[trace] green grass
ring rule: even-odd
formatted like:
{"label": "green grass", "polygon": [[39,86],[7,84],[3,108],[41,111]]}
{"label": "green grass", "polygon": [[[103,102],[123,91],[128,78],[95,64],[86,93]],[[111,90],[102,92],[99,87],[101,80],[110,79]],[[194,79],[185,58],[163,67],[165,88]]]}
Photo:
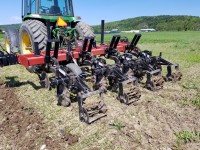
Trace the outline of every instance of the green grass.
{"label": "green grass", "polygon": [[200,132],[183,131],[175,133],[175,135],[177,139],[176,143],[173,145],[173,149],[178,149],[176,150],[183,149],[182,146],[184,146],[186,144],[191,143],[195,143],[193,142],[198,143],[200,140]]}
{"label": "green grass", "polygon": [[[4,43],[4,35],[0,33],[0,43],[3,47]],[[1,51],[1,46],[0,49]]]}
{"label": "green grass", "polygon": [[198,93],[195,99],[192,100],[192,103],[197,107],[200,109],[200,93]]}
{"label": "green grass", "polygon": [[200,133],[196,132],[184,131],[180,132],[179,132],[175,134],[178,140],[180,140],[184,142],[185,143],[190,143],[191,142],[200,140]]}
{"label": "green grass", "polygon": [[[159,44],[157,43],[180,42],[180,41],[185,43],[182,44],[188,44],[192,41],[193,42],[195,38],[198,42],[198,38],[200,37],[200,32],[193,31],[189,31],[185,32],[181,31],[182,32],[156,32],[142,33],[142,37],[139,42],[139,44],[144,43],[154,43]],[[123,36],[128,37],[129,41],[131,41],[133,36],[136,33],[117,33],[117,35],[121,35],[123,38]],[[114,34],[106,34],[105,37],[105,42],[110,42],[111,39]],[[99,34],[95,37],[97,37],[97,41],[100,42],[100,36]]]}
{"label": "green grass", "polygon": [[4,38],[4,35],[0,33],[0,40],[1,42]]}
{"label": "green grass", "polygon": [[187,82],[188,83],[184,83],[183,86],[182,84],[183,88],[188,89],[197,89],[197,85],[196,87],[195,83]]}
{"label": "green grass", "polygon": [[125,123],[119,120],[114,120],[113,123],[109,124],[112,126],[118,129],[119,130],[120,130],[125,127]]}
{"label": "green grass", "polygon": [[[163,57],[175,62],[180,63],[180,62],[184,64],[184,66],[188,66],[192,65],[196,63],[200,63],[200,32],[190,31],[185,32],[181,31],[183,32],[159,32],[143,33],[141,38],[138,44],[139,47],[143,50],[147,49],[152,51],[154,55],[158,55],[161,51],[163,53]],[[120,33],[121,36],[125,36],[128,37],[129,41],[131,41],[134,35],[134,33]],[[109,35],[105,35],[105,43],[110,42],[111,39],[114,34],[107,34]],[[100,35],[97,35],[97,42],[101,41],[100,40]]]}

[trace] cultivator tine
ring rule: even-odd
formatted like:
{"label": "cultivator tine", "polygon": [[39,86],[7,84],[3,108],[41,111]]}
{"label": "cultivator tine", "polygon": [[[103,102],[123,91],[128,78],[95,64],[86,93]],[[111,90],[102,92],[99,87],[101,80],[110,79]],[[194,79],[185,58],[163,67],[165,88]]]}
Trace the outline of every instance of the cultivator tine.
{"label": "cultivator tine", "polygon": [[90,41],[88,48],[88,52],[91,52],[92,51],[92,47],[94,43],[94,38],[91,38]]}
{"label": "cultivator tine", "polygon": [[47,40],[46,53],[45,58],[45,62],[46,64],[50,63],[50,57],[51,59],[50,54],[52,42],[49,40]]}
{"label": "cultivator tine", "polygon": [[19,63],[18,60],[18,58],[16,54],[4,54],[4,53],[0,51],[0,66],[3,66],[1,67],[5,66],[14,65]]}
{"label": "cultivator tine", "polygon": [[[84,52],[86,52],[86,51],[87,45],[88,47],[87,53],[88,52],[91,52],[94,41],[94,38],[92,37],[85,37],[84,41],[83,44],[84,42],[82,50]],[[89,46],[88,46],[88,41],[90,41]]]}
{"label": "cultivator tine", "polygon": [[4,56],[4,53],[1,53],[0,56],[0,65],[1,67],[6,66],[18,64],[18,59],[16,54],[5,54]]}
{"label": "cultivator tine", "polygon": [[[159,61],[158,62],[159,65],[166,65],[167,67],[167,74],[165,78],[165,81],[170,81],[175,82],[181,80],[182,76],[182,74],[179,69],[179,65],[178,64],[174,64],[160,57],[163,55],[161,53],[160,56],[158,58]],[[175,70],[175,72],[172,72],[173,67]]]}
{"label": "cultivator tine", "polygon": [[121,37],[120,35],[114,35],[112,39],[109,47],[107,49],[106,47],[105,56],[107,58],[111,58],[109,57],[114,56],[118,55],[118,53],[117,49],[116,49],[118,44]]}
{"label": "cultivator tine", "polygon": [[59,40],[55,40],[54,54],[53,57],[57,59],[58,57],[59,43],[60,43]]}
{"label": "cultivator tine", "polygon": [[50,20],[46,20],[47,34],[48,41],[50,38],[51,40],[51,30],[50,25],[51,27],[50,22]]}
{"label": "cultivator tine", "polygon": [[[135,102],[138,101],[141,96],[141,92],[139,88],[137,86],[137,78],[133,77],[132,79],[129,79],[125,81],[119,83],[119,90],[117,99],[122,103],[127,104],[125,105],[130,105],[130,104]],[[125,87],[126,84],[129,87]]]}
{"label": "cultivator tine", "polygon": [[87,47],[88,41],[90,39],[86,38],[85,37],[82,49],[83,52],[85,52]]}
{"label": "cultivator tine", "polygon": [[102,93],[103,95],[104,91],[103,89],[99,89],[99,90],[94,91],[86,93],[87,94],[80,94],[79,92],[78,98],[79,110],[79,114],[80,120],[86,122],[88,124],[90,124],[99,119],[106,116],[107,114],[106,115],[107,108],[106,104],[101,100],[97,102],[89,104],[86,103],[87,99],[86,101],[87,98],[92,96],[95,95],[99,94],[102,99]]}
{"label": "cultivator tine", "polygon": [[112,48],[116,49],[118,44],[121,37],[120,35],[116,35],[115,38],[116,36],[115,44],[114,42],[114,47]]}
{"label": "cultivator tine", "polygon": [[135,36],[134,36],[130,45],[133,47],[137,47],[136,46],[141,37],[141,34],[135,34]]}
{"label": "cultivator tine", "polygon": [[56,104],[62,106],[67,107],[71,105],[71,103],[69,91],[64,83],[59,83],[57,86],[57,101],[59,102]]}
{"label": "cultivator tine", "polygon": [[136,46],[140,39],[142,35],[140,34],[135,34],[135,35],[132,40],[130,44],[126,45],[125,49],[125,53],[128,53],[126,52],[131,53],[139,50]]}
{"label": "cultivator tine", "polygon": [[50,90],[50,80],[46,72],[42,71],[42,73],[38,74],[39,80],[40,80],[40,84],[42,87],[47,89]]}
{"label": "cultivator tine", "polygon": [[114,35],[111,41],[110,46],[109,48],[113,48],[116,49],[119,42],[121,36],[119,35]]}
{"label": "cultivator tine", "polygon": [[[86,60],[90,60],[92,56],[91,53],[94,42],[94,38],[92,37],[87,37],[85,38],[83,44],[84,42],[82,50],[79,54],[82,59],[82,64],[84,64],[88,61]],[[89,45],[88,45],[88,41],[89,41]],[[87,50],[87,45],[88,47],[88,48]]]}
{"label": "cultivator tine", "polygon": [[[180,81],[182,77],[182,74],[179,70],[179,65],[175,64],[176,65],[169,65],[167,66],[167,70],[166,81],[172,81],[173,82]],[[172,68],[175,68],[175,72],[172,72]]]}
{"label": "cultivator tine", "polygon": [[161,70],[159,69],[149,72],[147,72],[147,79],[145,87],[150,90],[153,91],[158,90],[163,88],[164,80],[165,79],[161,76],[160,72],[161,74]]}
{"label": "cultivator tine", "polygon": [[104,43],[104,32],[105,20],[101,20],[101,45],[105,44]]}
{"label": "cultivator tine", "polygon": [[116,39],[116,36],[113,36],[110,44],[110,48],[113,48],[114,43]]}
{"label": "cultivator tine", "polygon": [[40,53],[38,45],[39,43],[38,42],[34,42],[35,49],[34,52],[35,57],[41,56],[40,55]]}

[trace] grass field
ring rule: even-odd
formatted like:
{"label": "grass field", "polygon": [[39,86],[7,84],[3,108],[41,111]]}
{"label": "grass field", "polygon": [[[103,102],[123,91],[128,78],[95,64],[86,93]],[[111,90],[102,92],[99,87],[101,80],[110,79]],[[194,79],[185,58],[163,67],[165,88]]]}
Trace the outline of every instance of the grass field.
{"label": "grass field", "polygon": [[3,44],[4,44],[4,35],[0,33],[0,43]]}
{"label": "grass field", "polygon": [[[140,101],[133,105],[127,106],[121,104],[114,98],[116,95],[110,92],[106,93],[105,102],[108,107],[108,116],[98,121],[91,125],[87,125],[79,121],[78,112],[78,107],[77,103],[73,103],[71,107],[67,108],[56,106],[55,89],[48,91],[40,88],[37,75],[29,73],[24,67],[19,65],[0,68],[0,80],[7,83],[7,85],[14,89],[16,94],[21,102],[27,107],[36,110],[42,116],[48,136],[54,138],[59,137],[59,129],[64,129],[68,132],[75,134],[79,137],[79,142],[73,146],[64,145],[66,149],[87,150],[91,148],[102,149],[111,149],[122,150],[131,149],[135,150],[146,149],[188,149],[198,149],[200,146],[200,116],[200,56],[200,32],[189,32],[161,32],[143,33],[140,41],[138,45],[142,50],[149,50],[153,51],[153,55],[158,55],[161,51],[164,58],[172,62],[178,63],[183,74],[183,78],[180,82],[174,83],[166,83],[164,89],[156,92],[151,92],[141,87],[142,92],[142,96]],[[40,139],[35,139],[35,143],[37,150],[43,144]],[[105,41],[109,42],[113,35],[105,35]],[[134,34],[121,34],[121,36],[127,36],[131,40]],[[97,41],[100,41],[100,35],[97,35]],[[4,145],[9,142],[4,140]],[[195,136],[186,136],[190,134]]]}
{"label": "grass field", "polygon": [[0,40],[1,42],[4,38],[4,36],[1,32],[0,34]]}
{"label": "grass field", "polygon": [[[153,51],[155,55],[159,54],[159,52],[163,52],[163,55],[166,59],[168,56],[168,59],[177,60],[176,62],[179,63],[181,62],[181,64],[183,63],[185,67],[184,61],[185,62],[189,65],[189,64],[198,63],[200,62],[200,51],[199,53],[200,47],[200,42],[199,40],[200,36],[200,32],[196,32],[190,31],[192,32],[187,31],[189,32],[159,32],[143,33],[138,45],[141,49],[145,49]],[[134,34],[129,34],[131,33],[125,34],[120,34],[123,38],[123,36],[128,37],[129,41],[131,41]],[[111,38],[114,35],[110,34],[105,36],[105,42],[110,42]],[[97,39],[100,39],[100,35],[97,35]]]}

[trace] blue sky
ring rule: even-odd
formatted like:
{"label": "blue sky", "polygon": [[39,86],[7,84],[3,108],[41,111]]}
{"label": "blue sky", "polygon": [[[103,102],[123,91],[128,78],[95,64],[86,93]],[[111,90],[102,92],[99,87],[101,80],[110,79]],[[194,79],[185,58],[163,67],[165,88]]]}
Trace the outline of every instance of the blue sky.
{"label": "blue sky", "polygon": [[[81,16],[82,20],[83,21],[91,25],[101,24],[99,23],[103,18],[107,22],[115,21],[130,18],[141,16],[145,16],[168,15],[187,15],[200,16],[200,0],[144,0],[73,0],[74,6],[75,16]],[[2,24],[21,23],[21,0],[0,0],[3,1],[0,7],[0,15],[1,13],[0,21],[0,25]]]}

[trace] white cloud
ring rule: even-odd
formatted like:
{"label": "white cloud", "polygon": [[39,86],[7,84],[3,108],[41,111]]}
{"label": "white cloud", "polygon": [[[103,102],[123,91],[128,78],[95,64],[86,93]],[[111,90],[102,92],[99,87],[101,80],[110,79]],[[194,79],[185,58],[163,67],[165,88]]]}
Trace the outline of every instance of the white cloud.
{"label": "white cloud", "polygon": [[13,16],[9,19],[12,20],[17,21],[21,21],[21,17],[17,16]]}

